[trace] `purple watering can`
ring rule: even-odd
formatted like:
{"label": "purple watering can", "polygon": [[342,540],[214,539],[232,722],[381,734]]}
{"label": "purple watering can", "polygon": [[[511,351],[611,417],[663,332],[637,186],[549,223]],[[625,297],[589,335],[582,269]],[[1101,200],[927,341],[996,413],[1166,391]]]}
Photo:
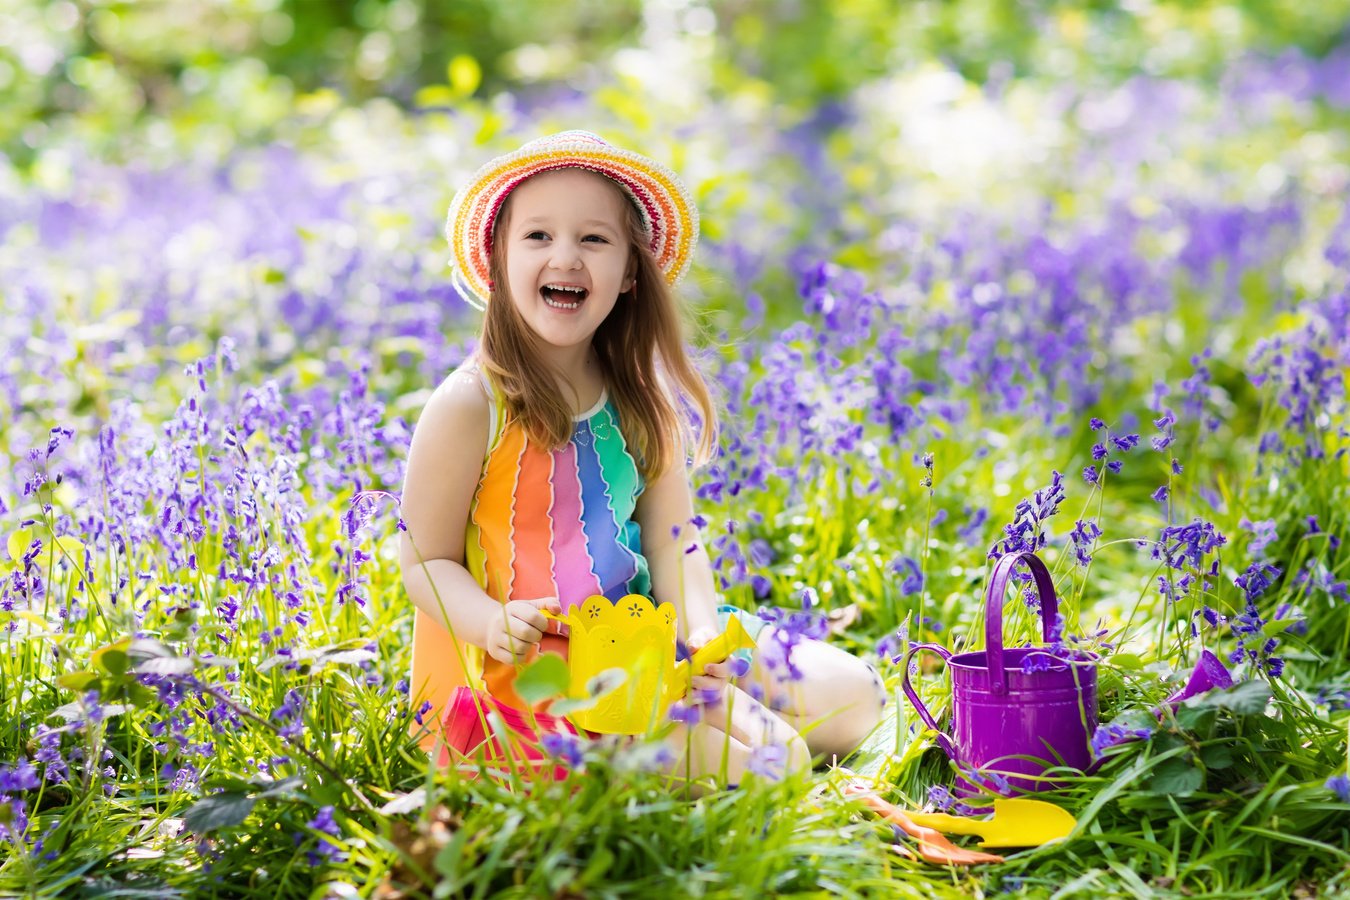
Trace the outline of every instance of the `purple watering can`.
{"label": "purple watering can", "polygon": [[[1054,786],[1047,782],[1019,776],[1039,776],[1048,766],[1065,765],[1085,771],[1092,762],[1090,738],[1097,726],[1096,657],[1081,652],[1078,659],[1063,659],[1034,647],[1003,648],[1002,617],[1005,590],[1019,560],[1029,565],[1040,600],[1044,639],[1050,642],[1058,608],[1053,582],[1043,562],[1030,551],[1005,555],[995,564],[986,595],[986,650],[955,654],[935,644],[913,644],[905,658],[902,674],[903,690],[925,724],[937,732],[937,741],[945,753],[965,771],[980,770],[1008,777],[1010,787],[1029,792]],[[914,654],[927,649],[944,657],[952,679],[952,733],[942,731],[909,682],[909,663]],[[978,787],[962,777],[955,785],[957,793],[970,797]]]}

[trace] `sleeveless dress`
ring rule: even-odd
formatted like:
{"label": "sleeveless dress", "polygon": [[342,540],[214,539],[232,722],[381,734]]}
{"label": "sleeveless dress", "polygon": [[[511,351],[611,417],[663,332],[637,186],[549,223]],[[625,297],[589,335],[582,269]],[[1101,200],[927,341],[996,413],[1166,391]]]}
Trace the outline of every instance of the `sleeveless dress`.
{"label": "sleeveless dress", "polygon": [[[634,511],[645,482],[620,430],[617,410],[604,391],[595,406],[575,418],[572,436],[565,446],[550,452],[530,440],[490,378],[471,361],[460,368],[478,377],[490,401],[489,441],[466,527],[465,567],[485,592],[499,602],[557,596],[565,612],[596,593],[615,600],[629,593],[651,596],[651,580]],[[416,705],[429,700],[440,718],[446,743],[467,754],[487,740],[482,708],[496,708],[505,723],[524,738],[532,737],[531,718],[544,730],[574,731],[571,724],[536,711],[532,718],[513,687],[517,667],[488,657],[483,650],[464,641],[455,641],[439,623],[419,611],[415,626],[412,693]],[[544,651],[566,656],[567,639],[549,634],[525,662]]]}

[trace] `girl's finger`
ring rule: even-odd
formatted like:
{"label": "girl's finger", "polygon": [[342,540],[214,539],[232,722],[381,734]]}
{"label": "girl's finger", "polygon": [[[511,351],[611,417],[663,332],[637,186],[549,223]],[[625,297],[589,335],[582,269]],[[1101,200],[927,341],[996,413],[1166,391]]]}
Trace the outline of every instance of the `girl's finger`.
{"label": "girl's finger", "polygon": [[704,690],[724,690],[728,685],[728,680],[703,675],[691,677],[691,690],[697,691]]}
{"label": "girl's finger", "polygon": [[690,634],[686,644],[691,654],[699,649],[713,638],[718,633],[707,627],[698,629]]}
{"label": "girl's finger", "polygon": [[530,644],[536,644],[542,639],[544,632],[534,625],[520,618],[512,617],[509,623],[509,633],[511,637]]}
{"label": "girl's finger", "polygon": [[731,663],[727,661],[709,664],[704,667],[702,675],[709,676],[721,679],[729,679],[733,674]]}

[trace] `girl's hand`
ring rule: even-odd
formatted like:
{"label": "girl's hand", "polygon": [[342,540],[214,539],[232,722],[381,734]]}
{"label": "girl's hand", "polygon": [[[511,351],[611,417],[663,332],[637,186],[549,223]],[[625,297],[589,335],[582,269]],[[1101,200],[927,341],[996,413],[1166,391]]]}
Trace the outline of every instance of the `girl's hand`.
{"label": "girl's hand", "polygon": [[483,646],[489,656],[503,663],[512,664],[520,662],[532,647],[537,646],[545,633],[565,634],[565,626],[547,619],[539,610],[547,610],[556,614],[562,613],[558,598],[538,598],[526,600],[515,600],[504,604],[501,615],[493,617],[488,626]]}
{"label": "girl's hand", "polygon": [[[715,706],[723,702],[731,684],[731,679],[738,674],[737,660],[729,659],[721,662],[709,664],[702,672],[692,673],[689,690],[685,698],[688,703]],[[713,630],[705,627],[690,635],[687,645],[691,655],[718,634]]]}

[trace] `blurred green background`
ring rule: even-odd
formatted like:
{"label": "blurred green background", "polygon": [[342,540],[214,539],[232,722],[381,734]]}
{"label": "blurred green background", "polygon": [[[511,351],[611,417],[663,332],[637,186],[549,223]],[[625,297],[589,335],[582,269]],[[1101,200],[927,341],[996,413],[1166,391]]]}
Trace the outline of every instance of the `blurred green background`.
{"label": "blurred green background", "polygon": [[923,61],[943,61],[977,84],[998,84],[1013,78],[1088,81],[1121,80],[1137,73],[1205,79],[1241,52],[1276,54],[1293,48],[1316,58],[1346,41],[1350,0],[1129,0],[1125,2],[1031,2],[1027,0],[646,0],[358,0],[146,0],[142,2],[0,0],[0,151],[23,167],[50,142],[73,137],[93,152],[116,157],[135,154],[145,140],[141,125],[168,119],[181,131],[227,130],[231,141],[266,141],[298,110],[386,97],[407,108],[444,106],[506,94],[543,100],[559,86],[584,91],[656,68],[674,52],[701,61],[712,95],[758,85],[783,107],[808,111],[881,75]]}

